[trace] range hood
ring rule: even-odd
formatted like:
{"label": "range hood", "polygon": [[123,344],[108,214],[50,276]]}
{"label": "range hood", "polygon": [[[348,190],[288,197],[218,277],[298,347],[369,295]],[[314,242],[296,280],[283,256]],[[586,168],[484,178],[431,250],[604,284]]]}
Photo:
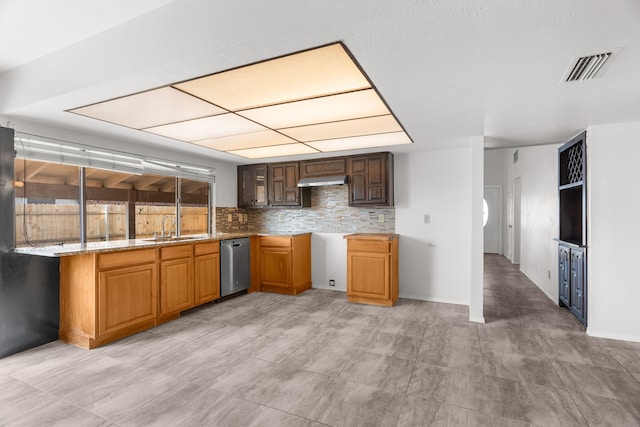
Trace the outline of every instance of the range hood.
{"label": "range hood", "polygon": [[332,176],[312,177],[308,178],[304,178],[300,179],[297,185],[299,187],[311,187],[333,185],[343,185],[347,184],[347,175],[334,175]]}

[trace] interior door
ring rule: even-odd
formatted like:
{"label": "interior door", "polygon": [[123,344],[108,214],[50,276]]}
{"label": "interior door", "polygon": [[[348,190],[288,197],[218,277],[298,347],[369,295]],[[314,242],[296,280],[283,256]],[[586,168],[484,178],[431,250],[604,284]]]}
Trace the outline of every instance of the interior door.
{"label": "interior door", "polygon": [[484,199],[485,203],[484,208],[484,253],[502,254],[502,191],[501,186],[486,186],[484,189]]}

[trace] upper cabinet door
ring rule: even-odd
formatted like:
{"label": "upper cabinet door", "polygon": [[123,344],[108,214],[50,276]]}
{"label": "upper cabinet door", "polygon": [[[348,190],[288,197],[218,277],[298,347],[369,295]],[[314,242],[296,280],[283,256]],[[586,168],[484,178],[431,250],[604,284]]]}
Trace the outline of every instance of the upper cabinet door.
{"label": "upper cabinet door", "polygon": [[268,202],[267,185],[267,168],[266,164],[256,164],[250,165],[238,166],[238,203],[239,207],[258,207],[267,206]]}
{"label": "upper cabinet door", "polygon": [[269,188],[270,202],[271,206],[300,206],[300,190],[297,186],[299,178],[299,162],[293,162],[289,163],[269,164]]}
{"label": "upper cabinet door", "polygon": [[355,206],[363,205],[368,206],[393,206],[393,158],[391,153],[377,153],[372,155],[354,156],[349,158],[350,185],[349,198],[349,206]]}

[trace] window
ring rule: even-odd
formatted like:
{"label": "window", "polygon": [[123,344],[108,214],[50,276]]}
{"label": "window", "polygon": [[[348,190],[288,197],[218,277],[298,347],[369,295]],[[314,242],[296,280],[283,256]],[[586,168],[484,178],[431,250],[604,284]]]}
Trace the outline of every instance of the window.
{"label": "window", "polygon": [[16,247],[43,245],[50,245],[64,243],[80,243],[79,167],[75,166],[65,165],[22,159],[15,159],[14,164],[16,188],[15,204],[16,212]]}

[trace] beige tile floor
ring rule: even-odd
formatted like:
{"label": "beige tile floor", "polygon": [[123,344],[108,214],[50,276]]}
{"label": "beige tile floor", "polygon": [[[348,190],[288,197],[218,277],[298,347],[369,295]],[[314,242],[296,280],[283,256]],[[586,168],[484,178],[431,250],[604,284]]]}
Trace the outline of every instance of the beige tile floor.
{"label": "beige tile floor", "polygon": [[56,342],[0,360],[0,425],[43,426],[176,426],[422,426],[562,426],[587,425],[640,426],[640,344],[591,338],[574,318],[558,307],[502,256],[485,256],[485,324],[468,323],[467,307],[402,299],[392,308],[350,304],[341,292],[312,290],[296,297],[256,293],[192,310],[177,320],[89,352]]}

